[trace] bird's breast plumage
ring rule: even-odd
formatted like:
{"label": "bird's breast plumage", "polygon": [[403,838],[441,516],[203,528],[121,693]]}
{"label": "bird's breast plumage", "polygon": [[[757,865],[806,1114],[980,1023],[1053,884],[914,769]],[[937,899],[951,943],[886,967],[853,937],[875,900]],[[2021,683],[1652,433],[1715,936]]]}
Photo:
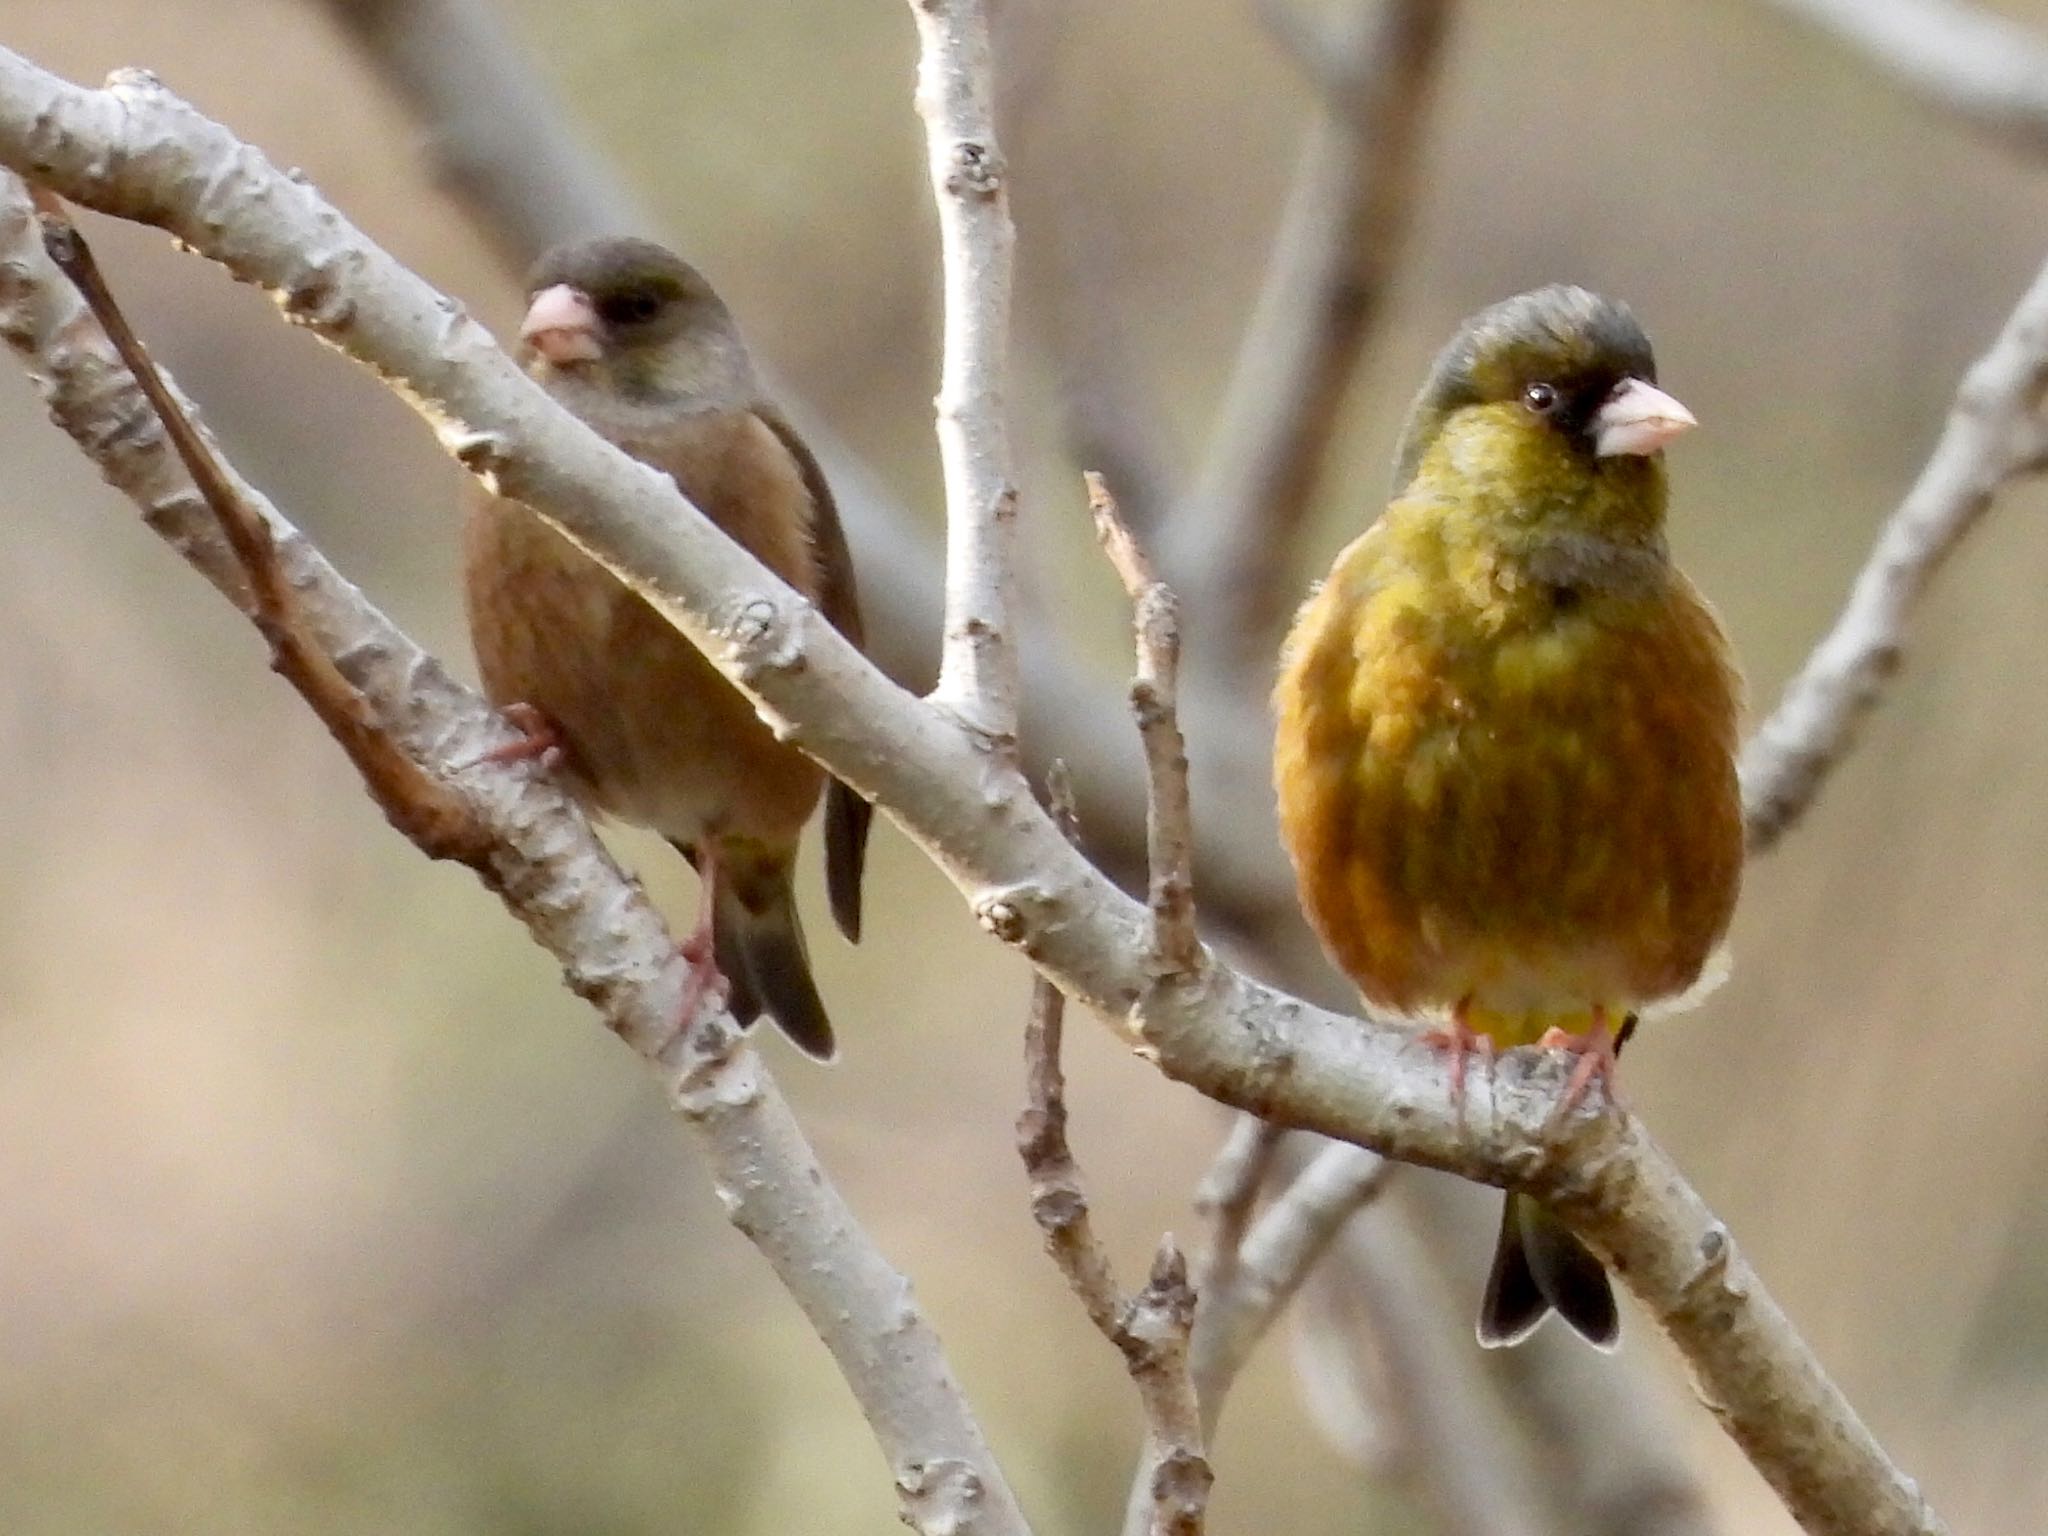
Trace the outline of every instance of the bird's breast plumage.
{"label": "bird's breast plumage", "polygon": [[1279,677],[1276,776],[1282,824],[1311,920],[1334,957],[1372,1002],[1411,1012],[1468,1001],[1497,1014],[1528,1017],[1630,1007],[1684,991],[1698,975],[1727,926],[1740,873],[1742,833],[1735,769],[1738,687],[1717,622],[1689,583],[1655,551],[1640,560],[1590,561],[1568,552],[1548,561],[1487,541],[1455,542],[1441,518],[1399,505],[1348,549],[1296,621]]}
{"label": "bird's breast plumage", "polygon": [[[477,495],[465,523],[465,589],[485,691],[499,704],[526,703],[538,709],[564,739],[569,774],[598,808],[687,845],[708,834],[782,848],[792,847],[822,788],[823,774],[793,746],[777,741],[746,699],[654,609],[523,506],[508,499]],[[694,504],[806,597],[816,596],[818,581],[810,539],[811,505],[799,468],[775,434],[750,410],[688,414],[650,435],[617,429],[606,432],[620,447],[671,475]]]}

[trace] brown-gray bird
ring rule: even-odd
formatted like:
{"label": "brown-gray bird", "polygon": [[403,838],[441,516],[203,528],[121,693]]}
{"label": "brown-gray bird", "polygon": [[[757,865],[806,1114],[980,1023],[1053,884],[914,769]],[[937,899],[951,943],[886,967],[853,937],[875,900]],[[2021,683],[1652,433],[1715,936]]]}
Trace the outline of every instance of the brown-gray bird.
{"label": "brown-gray bird", "polygon": [[[470,625],[486,692],[501,707],[523,706],[538,744],[559,748],[562,773],[589,807],[661,834],[691,862],[703,882],[699,919],[684,949],[707,986],[713,964],[729,984],[728,1005],[744,1025],[766,1012],[806,1053],[829,1059],[835,1038],[812,977],[791,883],[800,833],[824,792],[828,891],[835,920],[850,941],[859,939],[862,866],[872,807],[773,733],[705,657],[646,602],[516,501],[475,494],[465,526],[465,586]],[[519,348],[530,373],[557,400],[623,451],[671,475],[684,495],[858,644],[862,635],[852,562],[832,497],[814,456],[762,391],[733,315],[698,271],[661,246],[641,239],[605,238],[560,247],[534,266]]]}

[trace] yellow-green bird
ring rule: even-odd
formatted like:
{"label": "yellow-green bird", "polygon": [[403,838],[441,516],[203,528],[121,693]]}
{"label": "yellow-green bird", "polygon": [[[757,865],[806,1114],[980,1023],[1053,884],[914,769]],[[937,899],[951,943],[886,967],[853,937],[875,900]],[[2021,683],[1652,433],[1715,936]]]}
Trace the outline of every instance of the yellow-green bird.
{"label": "yellow-green bird", "polygon": [[[1398,451],[1393,499],[1303,607],[1281,655],[1275,771],[1281,823],[1308,917],[1330,954],[1374,1006],[1438,1020],[1427,1037],[1450,1051],[1454,1094],[1462,1094],[1466,1052],[1542,1043],[1578,1053],[1566,1103],[1612,1069],[1615,1025],[1692,987],[1725,933],[1738,892],[1744,840],[1736,761],[1740,685],[1720,624],[1667,553],[1664,446],[1696,422],[1657,384],[1650,342],[1626,307],[1574,286],[1550,286],[1506,300],[1469,318],[1437,358],[1414,404]],[[1589,1340],[1610,1346],[1618,1331],[1612,1288],[1598,1260],[1538,1202],[1510,1193],[1477,1329],[1488,1346],[1520,1340],[1553,1308]]]}

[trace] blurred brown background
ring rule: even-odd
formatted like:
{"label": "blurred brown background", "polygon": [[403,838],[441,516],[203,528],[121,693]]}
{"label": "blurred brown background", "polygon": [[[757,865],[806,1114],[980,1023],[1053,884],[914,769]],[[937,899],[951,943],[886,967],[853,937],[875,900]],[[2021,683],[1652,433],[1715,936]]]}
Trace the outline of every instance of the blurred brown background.
{"label": "blurred brown background", "polygon": [[[429,866],[384,827],[309,714],[266,670],[254,635],[102,487],[11,370],[0,370],[0,743],[0,1528],[8,1532],[877,1533],[896,1528],[885,1470],[822,1350],[735,1232],[642,1074],[467,874]],[[1304,582],[1378,502],[1398,416],[1433,347],[1478,303],[1563,277],[1627,297],[1656,337],[1664,378],[1706,424],[1676,455],[1678,552],[1728,620],[1761,705],[1805,654],[1938,430],[1960,368],[1985,344],[2048,248],[2048,173],[1919,110],[1866,68],[1756,3],[1532,0],[1463,8],[1431,129],[1419,222],[1300,569]],[[1923,616],[1905,678],[1809,822],[1750,875],[1729,987],[1631,1052],[1631,1092],[1882,1438],[1959,1529],[2010,1529],[2048,1494],[2048,1224],[2037,1195],[2048,1164],[2048,788],[2044,496],[2021,490],[1965,548]],[[900,4],[506,4],[558,92],[735,304],[758,347],[936,527],[934,250],[911,82],[915,38]],[[850,951],[814,918],[818,965],[850,1049],[829,1073],[769,1047],[829,1167],[928,1305],[1041,1532],[1111,1528],[1137,1427],[1121,1370],[1039,1254],[1010,1140],[1025,975],[896,836],[881,834],[868,945]],[[1239,0],[1140,0],[1070,15],[1039,107],[1114,196],[1115,297],[1182,441],[1200,443],[1258,277],[1308,101],[1304,85]],[[140,325],[253,477],[401,622],[443,654],[466,657],[453,577],[455,473],[406,409],[212,268],[98,220],[88,226]],[[428,185],[410,126],[313,5],[271,0],[0,0],[0,39],[74,79],[140,63],[283,163],[297,163],[379,240],[503,327],[516,300],[475,235]],[[1075,1128],[1103,1225],[1130,1270],[1185,1206],[1220,1124],[1213,1108],[1077,1030]],[[1425,1531],[1419,1507],[1348,1468],[1309,1428],[1276,1338],[1234,1400],[1218,1451],[1217,1532]],[[1020,367],[1027,535],[1106,671],[1124,666],[1120,600],[1088,550],[1042,341],[1049,249],[1025,180]],[[1791,1528],[1703,1411],[1681,1412],[1730,1532]],[[664,849],[624,844],[673,912],[694,898]],[[1676,1367],[1639,1322],[1626,1354]],[[1461,1327],[1479,1273],[1451,1277]],[[2000,7],[2048,29],[2048,0]]]}

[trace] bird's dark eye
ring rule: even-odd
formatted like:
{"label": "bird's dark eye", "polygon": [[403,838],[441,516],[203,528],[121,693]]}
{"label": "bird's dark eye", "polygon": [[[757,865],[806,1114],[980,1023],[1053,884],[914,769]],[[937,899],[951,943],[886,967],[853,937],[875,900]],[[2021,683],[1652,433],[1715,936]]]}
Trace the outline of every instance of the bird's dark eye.
{"label": "bird's dark eye", "polygon": [[1522,402],[1529,411],[1540,416],[1551,414],[1558,406],[1562,397],[1556,387],[1548,383],[1538,382],[1526,386],[1522,394]]}
{"label": "bird's dark eye", "polygon": [[661,307],[661,298],[654,293],[644,290],[630,290],[604,297],[596,306],[601,317],[611,324],[631,324],[644,322],[652,318]]}

